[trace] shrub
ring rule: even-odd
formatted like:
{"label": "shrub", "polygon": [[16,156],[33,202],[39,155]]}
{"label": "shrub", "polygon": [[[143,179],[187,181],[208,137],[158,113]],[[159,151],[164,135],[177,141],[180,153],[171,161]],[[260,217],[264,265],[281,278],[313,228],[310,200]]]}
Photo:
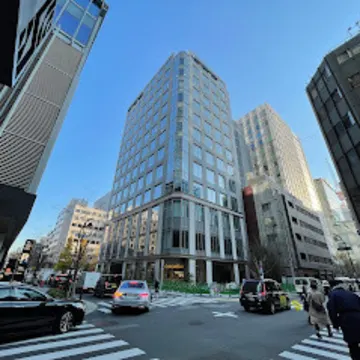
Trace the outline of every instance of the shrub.
{"label": "shrub", "polygon": [[62,289],[53,288],[48,291],[48,295],[49,295],[55,298],[59,298],[62,299],[67,297],[66,291]]}

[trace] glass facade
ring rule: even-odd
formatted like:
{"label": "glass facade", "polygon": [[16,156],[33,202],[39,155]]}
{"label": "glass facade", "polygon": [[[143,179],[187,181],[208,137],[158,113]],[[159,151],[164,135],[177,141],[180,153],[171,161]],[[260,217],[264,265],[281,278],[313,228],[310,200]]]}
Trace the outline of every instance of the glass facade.
{"label": "glass facade", "polygon": [[[160,259],[163,255],[175,257],[167,265],[166,276],[183,278],[190,269],[191,256],[201,256],[226,258],[234,262],[244,261],[244,240],[229,229],[235,226],[234,219],[243,227],[242,203],[233,132],[228,95],[224,83],[191,53],[181,52],[170,57],[129,108],[114,180],[111,203],[114,224],[130,218],[134,221],[144,210],[149,211],[156,209],[157,229],[153,225],[147,226],[145,234],[135,234],[144,256],[153,255],[152,260]],[[125,262],[127,267],[133,268],[139,260],[139,255],[122,252],[127,255],[118,259]],[[225,231],[219,224],[219,217],[224,217],[227,226]],[[230,244],[230,249],[220,244],[225,238]],[[196,263],[196,274],[205,266]],[[241,250],[236,254],[232,252],[233,245]],[[186,260],[180,261],[178,255],[185,256]],[[129,240],[129,248],[131,248],[135,240]],[[148,215],[148,219],[152,219],[154,215]]]}

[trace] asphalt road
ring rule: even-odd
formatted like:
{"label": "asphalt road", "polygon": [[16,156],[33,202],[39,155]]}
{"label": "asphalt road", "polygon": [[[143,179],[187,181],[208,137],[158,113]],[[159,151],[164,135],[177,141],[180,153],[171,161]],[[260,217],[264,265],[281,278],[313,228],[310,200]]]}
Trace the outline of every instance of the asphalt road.
{"label": "asphalt road", "polygon": [[325,337],[322,341],[312,338],[314,331],[307,323],[307,312],[293,310],[281,312],[271,315],[265,315],[261,313],[246,313],[240,306],[237,300],[225,299],[219,301],[208,298],[180,297],[176,298],[163,298],[154,303],[149,314],[138,311],[125,312],[119,315],[113,315],[110,310],[110,299],[97,299],[87,295],[83,298],[94,303],[93,311],[86,316],[86,322],[75,330],[63,335],[48,335],[10,344],[0,345],[0,360],[53,360],[57,359],[78,360],[82,359],[93,360],[119,360],[123,359],[146,360],[276,360],[282,359],[303,360],[349,360],[347,349],[341,338],[341,334],[337,334],[331,339]]}

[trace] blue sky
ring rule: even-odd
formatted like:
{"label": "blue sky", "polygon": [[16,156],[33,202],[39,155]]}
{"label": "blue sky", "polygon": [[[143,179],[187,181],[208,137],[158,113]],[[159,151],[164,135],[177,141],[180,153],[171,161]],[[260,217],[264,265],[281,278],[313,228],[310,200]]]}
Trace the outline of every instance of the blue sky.
{"label": "blue sky", "polygon": [[13,246],[21,246],[26,238],[37,238],[46,233],[54,226],[58,212],[74,197],[87,198],[91,203],[111,189],[127,108],[171,53],[182,50],[191,50],[226,82],[230,95],[233,118],[237,119],[263,102],[269,102],[302,140],[313,177],[332,177],[325,160],[329,156],[305,92],[305,87],[324,55],[349,37],[347,29],[359,19],[359,4],[357,0],[338,1],[332,0],[182,0],[108,0],[110,9],[82,74],[80,82],[38,190],[37,200],[27,223]]}

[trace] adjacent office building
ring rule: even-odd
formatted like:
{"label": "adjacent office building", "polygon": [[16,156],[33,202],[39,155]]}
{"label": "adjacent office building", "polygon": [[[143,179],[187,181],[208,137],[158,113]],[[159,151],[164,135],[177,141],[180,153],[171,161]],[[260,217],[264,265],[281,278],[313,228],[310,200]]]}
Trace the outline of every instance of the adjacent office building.
{"label": "adjacent office building", "polygon": [[326,55],[306,89],[310,101],[329,150],[347,195],[348,202],[351,206],[358,224],[360,220],[360,100],[360,33]]}
{"label": "adjacent office building", "polygon": [[[8,250],[25,223],[34,203],[38,186],[75,90],[82,70],[107,11],[107,5],[101,0],[58,0],[44,21],[52,19],[54,26],[47,37],[41,42],[33,55],[31,63],[24,68],[16,79],[8,79],[13,88],[0,84],[0,266],[4,260]],[[41,18],[35,17],[33,24],[30,20],[28,31],[21,38],[25,49],[19,49],[19,58],[28,50],[26,38],[32,34],[35,38],[39,35],[30,33],[38,27]],[[49,29],[46,22],[44,31]],[[54,4],[48,1],[49,6]]]}
{"label": "adjacent office building", "polygon": [[250,151],[250,159],[252,166],[252,170],[255,175],[265,175],[271,177],[287,191],[301,201],[308,208],[316,211],[320,211],[320,205],[302,146],[299,139],[285,122],[268,104],[262,104],[236,122],[236,126],[242,129],[245,139]]}
{"label": "adjacent office building", "polygon": [[308,208],[299,200],[287,191],[276,181],[271,177],[266,175],[248,176],[248,185],[244,190],[244,198],[250,251],[259,242],[278,255],[279,263],[283,276],[313,276],[327,278],[333,275],[333,264],[321,218],[316,211]]}
{"label": "adjacent office building", "polygon": [[247,241],[243,215],[243,210],[239,172],[228,94],[224,82],[195,55],[189,52],[180,52],[171,56],[129,107],[114,182],[110,207],[113,224],[109,240],[102,248],[100,262],[102,271],[122,272],[124,277],[165,278],[187,278],[195,282],[232,281],[239,282],[244,273],[247,256]]}
{"label": "adjacent office building", "polygon": [[[42,239],[44,264],[49,267],[54,266],[58,261],[61,253],[70,239],[73,244],[73,249],[74,253],[78,250],[79,246],[78,240],[87,239],[86,255],[86,259],[91,269],[95,269],[99,256],[100,248],[105,236],[105,227],[107,220],[107,211],[93,207],[89,207],[87,201],[82,199],[72,199],[66,207],[60,212],[54,229]],[[88,227],[84,227],[85,224],[92,224]]]}

